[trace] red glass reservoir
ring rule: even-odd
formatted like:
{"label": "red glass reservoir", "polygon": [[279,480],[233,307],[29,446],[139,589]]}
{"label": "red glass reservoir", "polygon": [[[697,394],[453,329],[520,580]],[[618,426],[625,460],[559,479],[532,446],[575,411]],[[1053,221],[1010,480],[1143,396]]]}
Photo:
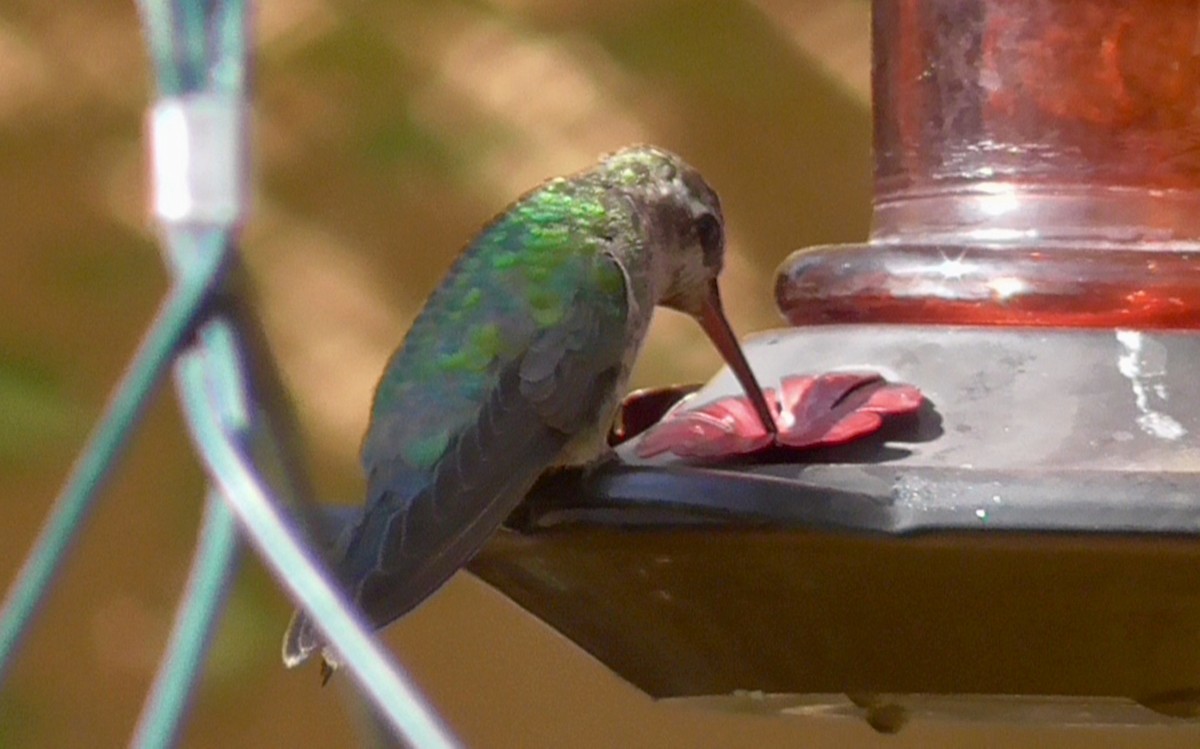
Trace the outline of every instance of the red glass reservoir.
{"label": "red glass reservoir", "polygon": [[776,299],[790,323],[883,322],[1101,327],[1192,328],[1200,326],[1200,0],[1157,0],[1149,4],[1116,0],[890,0],[873,3],[875,194],[872,233],[868,244],[814,247],[796,252],[780,267]]}

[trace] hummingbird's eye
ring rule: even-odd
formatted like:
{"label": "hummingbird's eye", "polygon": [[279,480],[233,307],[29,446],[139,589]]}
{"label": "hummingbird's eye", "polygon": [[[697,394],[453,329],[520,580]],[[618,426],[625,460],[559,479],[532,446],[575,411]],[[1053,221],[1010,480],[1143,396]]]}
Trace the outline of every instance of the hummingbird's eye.
{"label": "hummingbird's eye", "polygon": [[704,256],[704,266],[712,268],[720,268],[723,254],[723,232],[719,220],[713,215],[709,213],[704,213],[696,219],[696,227],[697,239]]}

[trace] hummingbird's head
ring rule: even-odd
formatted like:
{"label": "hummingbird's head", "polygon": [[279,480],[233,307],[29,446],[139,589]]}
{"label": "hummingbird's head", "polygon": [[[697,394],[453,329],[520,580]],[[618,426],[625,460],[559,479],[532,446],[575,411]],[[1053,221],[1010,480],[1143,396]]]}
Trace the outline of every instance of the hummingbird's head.
{"label": "hummingbird's head", "polygon": [[651,256],[649,262],[658,304],[698,317],[710,299],[724,261],[724,221],[718,196],[699,173],[675,154],[652,146],[635,146],[612,154],[604,162],[617,187],[628,194],[639,207],[646,244]]}
{"label": "hummingbird's head", "polygon": [[715,192],[698,172],[676,155],[653,146],[635,146],[606,157],[600,168],[607,187],[623,193],[633,204],[637,232],[641,234],[643,267],[647,267],[652,298],[656,304],[675,309],[695,317],[732,369],[753,404],[766,431],[774,435],[777,430],[772,411],[747,362],[724,314],[717,280],[724,263],[724,221],[719,200]]}

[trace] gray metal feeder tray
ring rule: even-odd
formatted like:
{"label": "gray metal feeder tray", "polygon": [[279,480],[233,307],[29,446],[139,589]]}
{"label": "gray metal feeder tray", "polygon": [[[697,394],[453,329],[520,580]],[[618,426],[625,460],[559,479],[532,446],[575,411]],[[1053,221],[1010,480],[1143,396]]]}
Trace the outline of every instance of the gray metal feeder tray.
{"label": "gray metal feeder tray", "polygon": [[[777,331],[755,337],[746,352],[760,379],[769,386],[785,374],[869,368],[922,389],[928,401],[922,412],[856,444],[709,469],[674,460],[637,461],[623,445],[626,464],[591,475],[563,474],[541,484],[470,569],[654,698],[691,698],[735,710],[858,713],[882,730],[895,730],[911,715],[1068,723],[1151,723],[1200,717],[1200,376],[1200,337],[1188,334],[863,325]],[[738,390],[731,374],[723,372],[695,396],[698,404]]]}

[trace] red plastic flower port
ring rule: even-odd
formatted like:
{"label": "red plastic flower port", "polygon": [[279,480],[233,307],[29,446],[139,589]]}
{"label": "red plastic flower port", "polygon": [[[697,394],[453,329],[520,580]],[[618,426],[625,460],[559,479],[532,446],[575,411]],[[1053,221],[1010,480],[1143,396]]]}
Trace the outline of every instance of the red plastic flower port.
{"label": "red plastic flower port", "polygon": [[774,388],[765,389],[764,394],[777,415],[778,436],[774,440],[764,429],[754,409],[744,396],[731,396],[693,408],[671,411],[658,423],[645,432],[636,449],[638,457],[647,458],[667,452],[686,458],[720,459],[754,453],[776,446],[798,449],[844,444],[879,430],[886,416],[913,413],[920,408],[924,397],[914,385],[888,383],[881,375],[871,372],[837,372],[819,375],[791,376],[783,378],[779,394]]}

